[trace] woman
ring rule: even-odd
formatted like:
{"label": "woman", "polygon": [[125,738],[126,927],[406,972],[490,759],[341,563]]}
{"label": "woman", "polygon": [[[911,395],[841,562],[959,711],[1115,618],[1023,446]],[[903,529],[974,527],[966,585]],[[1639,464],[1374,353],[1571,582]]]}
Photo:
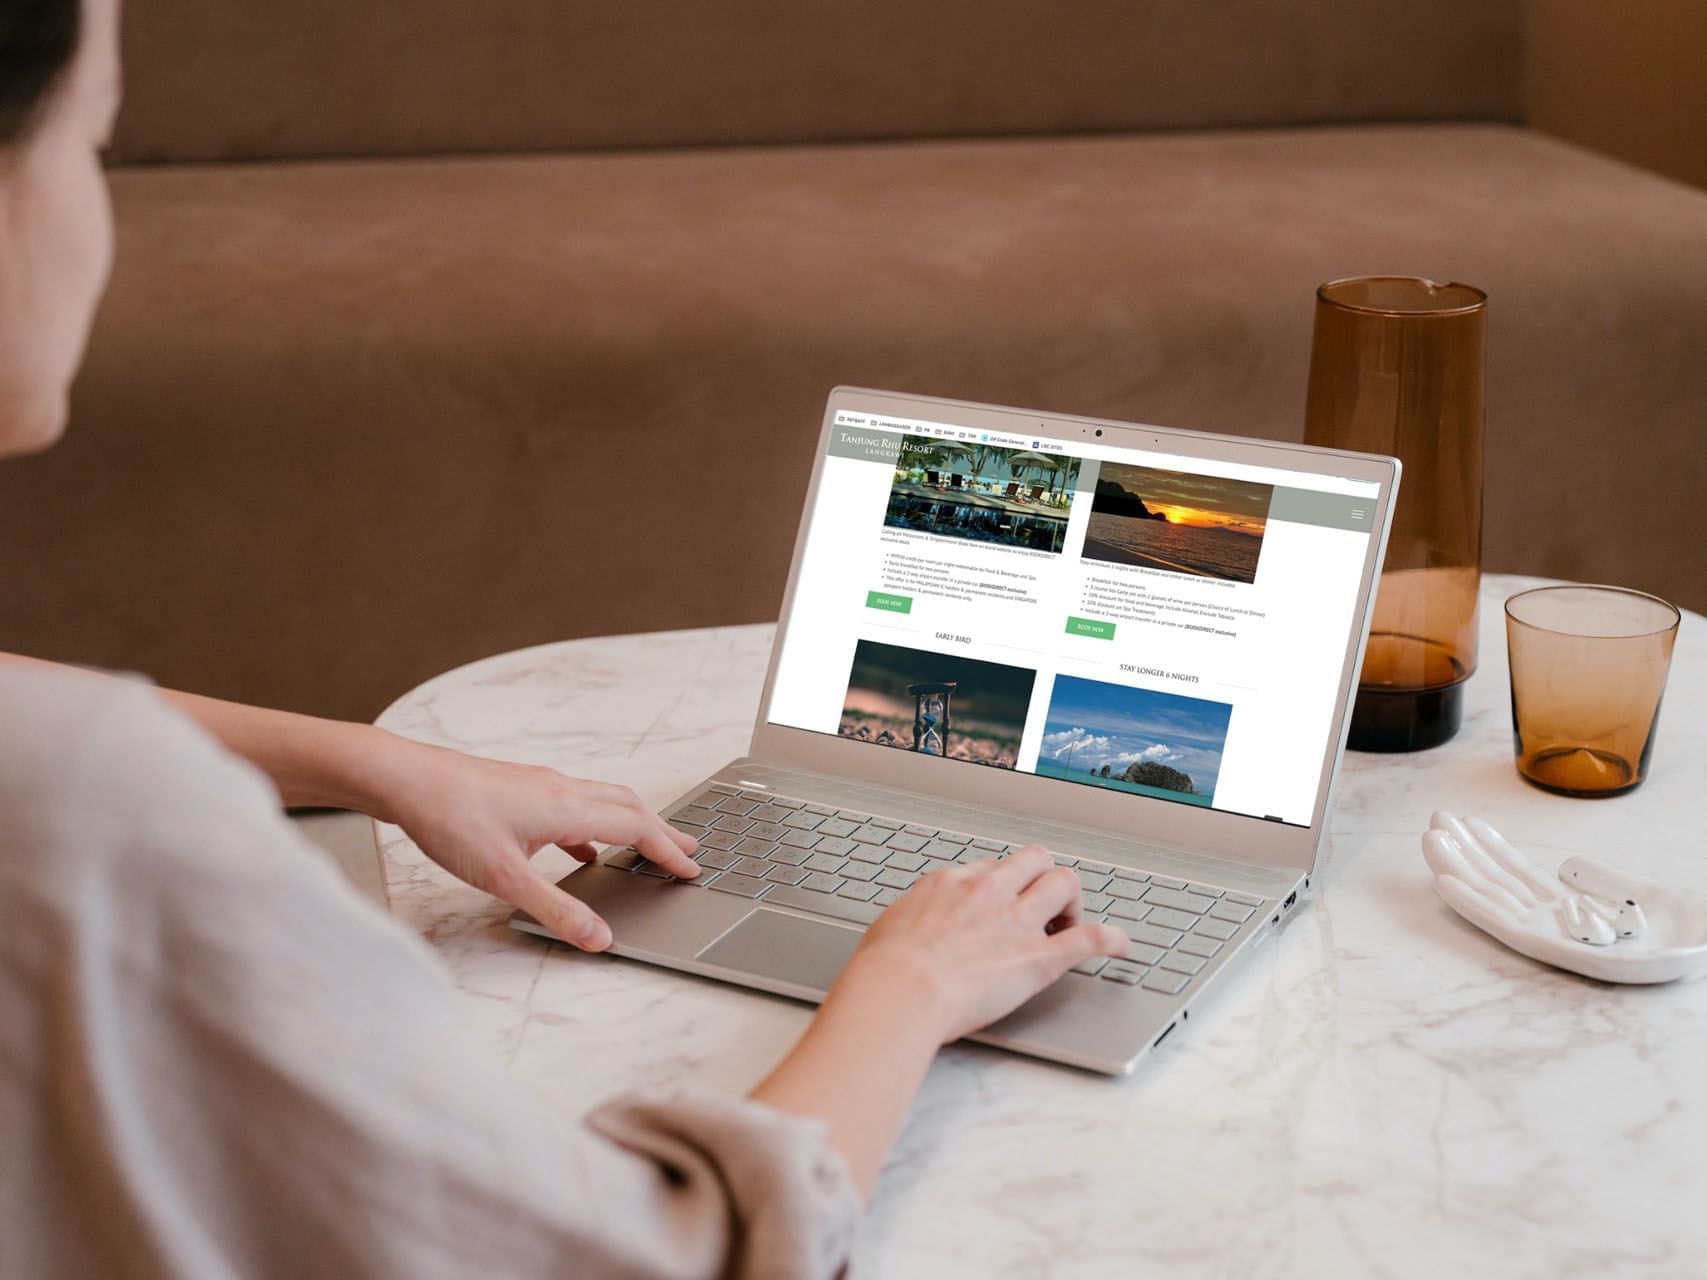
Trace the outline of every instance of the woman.
{"label": "woman", "polygon": [[[449,871],[544,920],[565,941],[594,952],[611,941],[605,923],[532,872],[528,857],[548,843],[589,860],[594,841],[631,844],[677,875],[695,875],[694,842],[653,817],[628,790],[417,745],[373,729],[248,708],[15,658],[0,663],[0,1275],[810,1276],[842,1269],[856,1213],[937,1047],[1004,1014],[1088,955],[1123,953],[1124,934],[1078,920],[1078,882],[1040,850],[928,875],[873,927],[800,1042],[747,1099],[623,1097],[578,1123],[520,1087],[473,1045],[445,976],[428,949],[352,893],[282,819],[277,802],[345,805],[397,823]],[[112,235],[98,158],[119,100],[116,0],[4,0],[0,5],[0,453],[46,447],[65,424],[68,391],[109,266]]]}

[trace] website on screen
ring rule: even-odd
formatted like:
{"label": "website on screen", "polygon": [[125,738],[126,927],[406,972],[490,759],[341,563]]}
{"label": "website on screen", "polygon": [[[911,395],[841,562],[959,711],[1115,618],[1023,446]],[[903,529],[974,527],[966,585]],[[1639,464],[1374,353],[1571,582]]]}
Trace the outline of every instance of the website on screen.
{"label": "website on screen", "polygon": [[843,410],[833,424],[767,719],[776,724],[840,735],[853,741],[1300,825],[1310,823],[1378,492],[1369,482],[932,423]]}

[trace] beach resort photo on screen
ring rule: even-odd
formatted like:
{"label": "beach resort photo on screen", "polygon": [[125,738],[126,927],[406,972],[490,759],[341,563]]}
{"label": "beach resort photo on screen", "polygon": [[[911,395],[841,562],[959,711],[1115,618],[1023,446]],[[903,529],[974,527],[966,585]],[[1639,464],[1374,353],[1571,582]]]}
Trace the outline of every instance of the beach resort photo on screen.
{"label": "beach resort photo on screen", "polygon": [[1084,552],[1084,558],[1247,583],[1254,583],[1273,490],[1271,485],[1199,474],[1104,462],[1096,485]]}
{"label": "beach resort photo on screen", "polygon": [[1036,675],[1032,670],[959,656],[863,640],[857,643],[838,731],[839,736],[893,748],[1007,769],[1014,769]]}
{"label": "beach resort photo on screen", "polygon": [[911,435],[903,437],[885,516],[885,525],[934,535],[1059,553],[1062,547],[1081,460],[1067,455],[994,446],[983,442],[941,440]]}
{"label": "beach resort photo on screen", "polygon": [[1232,708],[1229,704],[1061,675],[1055,679],[1037,764],[1038,775],[1204,806],[1212,805]]}

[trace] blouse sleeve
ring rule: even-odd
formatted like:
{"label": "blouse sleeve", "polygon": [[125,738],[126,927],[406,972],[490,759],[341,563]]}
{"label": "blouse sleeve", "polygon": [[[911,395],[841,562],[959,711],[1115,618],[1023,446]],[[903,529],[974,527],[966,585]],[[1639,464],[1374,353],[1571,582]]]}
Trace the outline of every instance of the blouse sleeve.
{"label": "blouse sleeve", "polygon": [[626,1096],[578,1118],[573,1080],[554,1098],[532,1094],[482,1047],[440,962],[423,943],[353,891],[282,817],[267,782],[141,688],[59,674],[0,681],[0,949],[0,1186],[19,1188],[0,1208],[0,1270],[7,1274],[526,1277],[812,1280],[844,1270],[859,1206],[849,1173],[818,1124],[738,1098]]}

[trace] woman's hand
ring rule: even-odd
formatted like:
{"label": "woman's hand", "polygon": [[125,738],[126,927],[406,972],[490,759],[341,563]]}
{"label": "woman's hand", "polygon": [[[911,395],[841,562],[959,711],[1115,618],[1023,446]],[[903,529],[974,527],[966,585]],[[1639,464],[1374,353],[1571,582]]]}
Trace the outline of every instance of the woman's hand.
{"label": "woman's hand", "polygon": [[384,817],[398,824],[429,857],[456,877],[534,916],[556,936],[582,950],[599,951],[611,944],[610,928],[589,907],[541,877],[531,865],[532,854],[553,843],[581,862],[592,862],[597,852],[591,841],[632,846],[672,874],[688,880],[700,873],[691,856],[698,842],[664,823],[627,787],[572,778],[547,768],[493,761],[410,742],[407,767],[390,769]]}
{"label": "woman's hand", "polygon": [[927,997],[937,1019],[938,1043],[947,1043],[1001,1018],[1080,962],[1094,955],[1124,956],[1130,941],[1123,931],[1097,922],[1082,922],[1080,883],[1072,870],[1055,865],[1047,849],[1031,844],[998,861],[948,866],[927,873],[873,923],[837,985],[876,982],[892,991]]}
{"label": "woman's hand", "polygon": [[799,1044],[754,1091],[752,1097],[785,1112],[822,1119],[862,1188],[869,1192],[922,1078],[941,1045],[999,1019],[1091,955],[1125,956],[1130,941],[1120,929],[1081,920],[1080,883],[1072,871],[1055,866],[1047,850],[1029,845],[1002,861],[950,866],[927,873],[873,923]]}

